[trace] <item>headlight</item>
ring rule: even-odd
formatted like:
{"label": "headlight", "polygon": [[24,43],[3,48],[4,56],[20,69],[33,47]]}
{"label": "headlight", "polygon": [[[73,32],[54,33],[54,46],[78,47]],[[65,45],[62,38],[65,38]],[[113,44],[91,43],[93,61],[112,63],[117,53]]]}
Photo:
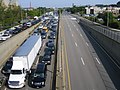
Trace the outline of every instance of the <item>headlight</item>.
{"label": "headlight", "polygon": [[33,80],[31,83],[33,84]]}
{"label": "headlight", "polygon": [[44,82],[42,82],[42,85],[44,85]]}
{"label": "headlight", "polygon": [[43,60],[42,62],[44,62]]}

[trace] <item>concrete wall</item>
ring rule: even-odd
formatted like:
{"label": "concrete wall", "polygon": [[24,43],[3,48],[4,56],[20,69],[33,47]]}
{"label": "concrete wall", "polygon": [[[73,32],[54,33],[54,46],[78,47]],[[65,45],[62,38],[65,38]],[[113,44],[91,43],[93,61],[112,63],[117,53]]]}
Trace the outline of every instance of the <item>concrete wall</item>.
{"label": "concrete wall", "polygon": [[115,40],[112,39],[99,32],[98,32],[92,28],[92,27],[87,25],[84,23],[79,23],[86,27],[89,29],[86,29],[97,41],[109,54],[111,56],[113,56],[111,57],[115,59],[115,63],[116,61],[120,66],[120,43],[115,41]]}
{"label": "concrete wall", "polygon": [[39,23],[35,25],[30,28],[29,28],[22,32],[16,35],[5,41],[1,43],[0,44],[0,66],[13,54],[20,45],[24,42],[26,38],[28,38],[31,33],[40,23]]}

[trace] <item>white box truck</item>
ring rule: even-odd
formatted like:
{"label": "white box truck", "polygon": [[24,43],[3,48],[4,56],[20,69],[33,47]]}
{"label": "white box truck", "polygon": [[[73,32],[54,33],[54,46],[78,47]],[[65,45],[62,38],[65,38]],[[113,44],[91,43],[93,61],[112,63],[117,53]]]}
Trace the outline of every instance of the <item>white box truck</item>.
{"label": "white box truck", "polygon": [[26,74],[27,76],[28,72],[30,72],[33,62],[34,62],[37,55],[42,45],[41,36],[39,35],[33,35],[31,36],[18,48],[13,56],[13,65],[11,69],[11,71],[8,82],[8,86],[11,88],[23,88],[21,87],[25,86]]}

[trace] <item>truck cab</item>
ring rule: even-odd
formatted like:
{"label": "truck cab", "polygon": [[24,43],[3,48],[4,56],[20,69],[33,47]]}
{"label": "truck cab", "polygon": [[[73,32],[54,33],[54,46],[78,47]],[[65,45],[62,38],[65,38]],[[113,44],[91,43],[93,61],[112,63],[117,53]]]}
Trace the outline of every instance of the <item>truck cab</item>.
{"label": "truck cab", "polygon": [[25,84],[26,70],[25,71],[24,66],[22,62],[20,61],[13,61],[13,65],[11,71],[8,82],[8,86],[11,88],[22,88]]}

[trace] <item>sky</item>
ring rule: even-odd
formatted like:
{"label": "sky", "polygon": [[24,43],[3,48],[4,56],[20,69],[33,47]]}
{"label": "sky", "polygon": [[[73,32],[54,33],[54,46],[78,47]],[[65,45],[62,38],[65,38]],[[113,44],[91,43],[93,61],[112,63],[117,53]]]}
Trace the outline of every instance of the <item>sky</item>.
{"label": "sky", "polygon": [[19,5],[23,7],[30,7],[30,3],[31,1],[31,6],[34,7],[68,7],[72,6],[73,3],[78,6],[87,5],[103,4],[107,4],[107,5],[111,4],[115,4],[120,0],[17,0],[19,1]]}

